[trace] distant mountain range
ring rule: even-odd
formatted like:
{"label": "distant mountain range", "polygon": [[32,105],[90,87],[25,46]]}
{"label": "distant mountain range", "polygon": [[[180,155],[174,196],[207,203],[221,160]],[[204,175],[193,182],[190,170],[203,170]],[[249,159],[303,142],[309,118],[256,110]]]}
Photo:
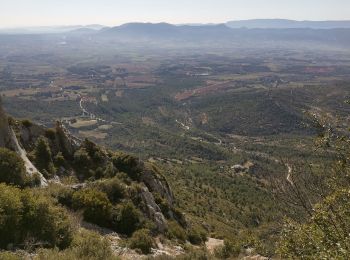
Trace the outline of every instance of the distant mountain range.
{"label": "distant mountain range", "polygon": [[226,23],[230,28],[234,28],[265,29],[294,29],[298,28],[319,29],[325,29],[346,28],[350,28],[350,20],[348,21],[299,21],[283,19],[255,19],[253,20],[249,20],[231,21]]}
{"label": "distant mountain range", "polygon": [[5,31],[0,30],[0,34],[47,34],[47,38],[54,39],[56,36],[60,42],[63,36],[65,45],[70,42],[88,41],[95,40],[101,42],[126,42],[138,44],[145,43],[151,43],[158,46],[199,46],[220,47],[225,46],[229,47],[234,45],[239,46],[304,46],[308,47],[317,45],[320,47],[338,47],[347,48],[350,44],[350,21],[326,21],[322,22],[310,21],[301,22],[288,20],[275,19],[273,20],[258,20],[236,21],[223,24],[209,24],[175,25],[167,23],[129,23],[113,27],[106,27],[102,25],[72,26],[50,27],[38,27]]}
{"label": "distant mountain range", "polygon": [[97,24],[92,24],[90,25],[79,25],[57,26],[45,26],[29,27],[7,28],[0,28],[0,34],[43,34],[60,33],[64,33],[77,30],[81,30],[85,29],[92,30],[99,30],[105,27],[105,26]]}
{"label": "distant mountain range", "polygon": [[221,43],[230,44],[232,43],[243,44],[255,42],[260,44],[273,42],[275,43],[282,42],[287,44],[298,42],[309,46],[311,42],[316,42],[321,44],[332,45],[330,44],[345,46],[350,43],[350,28],[332,28],[325,30],[321,30],[310,28],[262,28],[248,29],[243,27],[233,28],[229,27],[228,24],[206,25],[174,25],[166,23],[159,23],[155,24],[149,23],[130,23],[115,27],[106,28],[94,33],[96,38],[111,38],[126,41],[133,41],[140,42],[144,40],[149,41],[155,41],[159,43],[165,41],[195,43]]}
{"label": "distant mountain range", "polygon": [[221,36],[219,37],[224,37],[229,34],[232,30],[224,24],[212,25],[198,25],[194,26],[190,25],[174,25],[166,23],[159,23],[155,24],[149,23],[129,23],[119,26],[110,28],[106,28],[100,31],[99,35],[108,37],[109,36],[117,36],[126,38],[161,39],[184,39],[188,38],[195,39],[211,38]]}
{"label": "distant mountain range", "polygon": [[109,27],[97,24],[85,25],[59,26],[19,27],[21,28],[0,28],[0,34],[39,34],[62,33],[72,32],[87,33],[92,33],[95,31],[105,31],[123,32],[132,31],[141,33],[154,34],[155,31],[167,34],[178,32],[184,30],[190,31],[192,27],[196,27],[197,30],[211,30],[211,31],[220,29],[223,30],[225,25],[230,28],[235,29],[244,29],[242,28],[251,29],[331,29],[350,28],[350,20],[338,21],[299,21],[283,19],[255,19],[253,20],[248,20],[230,21],[224,24],[202,24],[198,23],[192,24],[184,24],[174,25],[166,23],[129,23],[114,27]]}

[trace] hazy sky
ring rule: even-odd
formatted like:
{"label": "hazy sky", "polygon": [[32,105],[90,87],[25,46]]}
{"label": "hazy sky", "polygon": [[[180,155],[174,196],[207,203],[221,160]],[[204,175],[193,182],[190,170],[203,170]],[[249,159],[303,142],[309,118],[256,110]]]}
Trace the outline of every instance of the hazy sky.
{"label": "hazy sky", "polygon": [[173,23],[194,23],[198,22],[207,23],[217,23],[231,20],[261,18],[284,18],[300,20],[350,20],[350,0],[0,0],[0,27],[36,26],[37,25],[59,25],[88,24],[97,23],[107,25],[116,25],[127,22],[158,22],[163,21]]}

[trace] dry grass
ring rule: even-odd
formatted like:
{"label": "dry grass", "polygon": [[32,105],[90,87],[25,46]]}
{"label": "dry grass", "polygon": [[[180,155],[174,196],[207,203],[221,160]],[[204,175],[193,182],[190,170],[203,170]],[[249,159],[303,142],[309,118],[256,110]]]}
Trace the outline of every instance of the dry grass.
{"label": "dry grass", "polygon": [[70,127],[76,128],[77,129],[85,127],[89,127],[97,124],[97,120],[84,120],[78,119],[76,123],[70,124]]}
{"label": "dry grass", "polygon": [[96,130],[88,131],[79,131],[79,135],[85,138],[92,138],[102,140],[100,139],[104,139],[109,135],[106,133],[102,132],[95,129]]}

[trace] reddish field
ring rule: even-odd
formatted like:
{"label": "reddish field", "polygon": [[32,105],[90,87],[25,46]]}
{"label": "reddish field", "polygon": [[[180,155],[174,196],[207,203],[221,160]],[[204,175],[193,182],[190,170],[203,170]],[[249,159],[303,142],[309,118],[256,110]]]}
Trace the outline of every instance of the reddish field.
{"label": "reddish field", "polygon": [[232,81],[225,81],[227,82],[223,82],[215,84],[214,84],[204,87],[198,88],[191,90],[187,90],[183,92],[178,93],[175,95],[175,99],[178,101],[186,100],[187,99],[192,97],[205,95],[216,92],[220,90],[224,90],[230,88],[234,86]]}

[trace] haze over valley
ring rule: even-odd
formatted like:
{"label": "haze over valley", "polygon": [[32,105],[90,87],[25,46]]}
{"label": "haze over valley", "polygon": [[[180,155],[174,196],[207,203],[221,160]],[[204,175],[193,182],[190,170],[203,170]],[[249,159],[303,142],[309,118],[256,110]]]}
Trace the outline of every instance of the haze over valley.
{"label": "haze over valley", "polygon": [[224,22],[205,20],[201,23],[190,20],[179,22],[131,22],[113,26],[100,25],[93,20],[89,25],[52,26],[49,22],[40,26],[1,26],[0,37],[0,248],[0,259],[346,259],[350,256],[349,181],[350,20],[337,16],[333,19],[301,20],[283,19],[228,19]]}

